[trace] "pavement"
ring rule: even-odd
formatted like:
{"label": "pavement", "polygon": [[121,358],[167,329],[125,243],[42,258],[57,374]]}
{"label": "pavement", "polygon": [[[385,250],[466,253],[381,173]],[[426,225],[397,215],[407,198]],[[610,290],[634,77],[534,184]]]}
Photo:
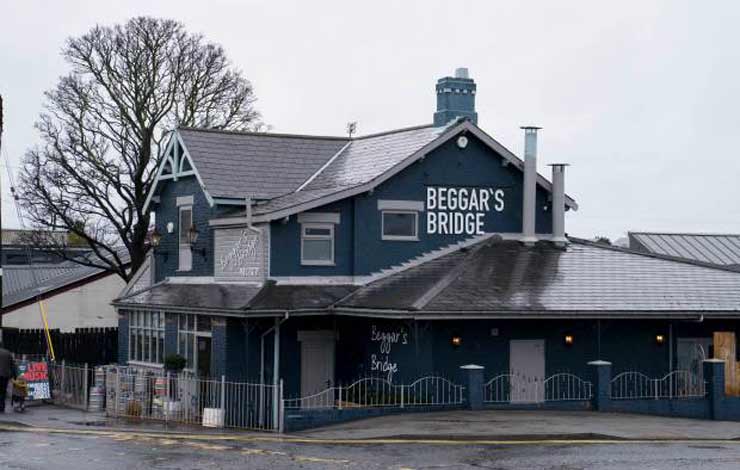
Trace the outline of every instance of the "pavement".
{"label": "pavement", "polygon": [[306,431],[299,434],[319,439],[374,439],[383,438],[420,439],[532,440],[543,439],[580,439],[671,440],[713,440],[740,439],[740,422],[714,421],[632,414],[579,411],[525,410],[484,410],[480,411],[456,411],[384,416]]}
{"label": "pavement", "polygon": [[[361,441],[396,440],[435,441],[447,440],[490,441],[581,440],[740,440],[740,422],[713,421],[616,413],[599,413],[586,411],[490,410],[473,411],[459,410],[427,413],[413,413],[372,418],[279,436],[283,440]],[[0,425],[58,430],[97,430],[109,432],[121,432],[198,435],[225,438],[235,437],[276,438],[276,434],[169,424],[153,421],[140,421],[107,418],[104,413],[96,413],[46,404],[33,404],[23,413],[7,412],[0,416]]]}

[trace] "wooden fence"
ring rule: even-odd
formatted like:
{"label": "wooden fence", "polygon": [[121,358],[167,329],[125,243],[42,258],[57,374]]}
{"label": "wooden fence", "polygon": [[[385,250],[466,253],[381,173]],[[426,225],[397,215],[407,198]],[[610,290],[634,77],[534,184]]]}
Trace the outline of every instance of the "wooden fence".
{"label": "wooden fence", "polygon": [[[51,339],[55,352],[56,360],[82,364],[86,363],[92,366],[113,363],[117,362],[118,342],[118,328],[78,328],[74,332],[64,333],[58,330],[50,330]],[[44,331],[40,329],[18,329],[4,327],[2,332],[3,344],[5,348],[18,355],[42,356],[47,354],[47,348]]]}

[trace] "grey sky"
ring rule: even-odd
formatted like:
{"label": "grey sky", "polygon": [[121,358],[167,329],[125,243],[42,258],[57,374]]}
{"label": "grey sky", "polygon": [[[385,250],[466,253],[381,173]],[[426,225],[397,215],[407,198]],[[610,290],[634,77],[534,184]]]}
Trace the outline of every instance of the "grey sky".
{"label": "grey sky", "polygon": [[[276,132],[343,134],[346,122],[357,119],[361,134],[431,122],[435,106],[435,79],[452,73],[455,67],[466,66],[478,84],[477,107],[481,127],[519,155],[524,144],[520,124],[544,126],[541,136],[539,170],[548,175],[547,163],[565,161],[572,165],[566,177],[567,192],[578,200],[581,210],[568,215],[566,231],[579,236],[607,235],[615,238],[627,230],[740,232],[740,152],[738,148],[740,96],[740,2],[594,2],[394,1],[198,2],[132,1],[122,2],[9,0],[0,7],[0,90],[6,98],[6,128],[2,147],[14,163],[37,138],[32,126],[42,104],[42,95],[67,69],[58,54],[66,36],[82,34],[95,23],[112,24],[140,14],[172,17],[221,44],[255,86],[259,110]],[[6,173],[3,166],[3,225],[17,226],[9,198]]]}

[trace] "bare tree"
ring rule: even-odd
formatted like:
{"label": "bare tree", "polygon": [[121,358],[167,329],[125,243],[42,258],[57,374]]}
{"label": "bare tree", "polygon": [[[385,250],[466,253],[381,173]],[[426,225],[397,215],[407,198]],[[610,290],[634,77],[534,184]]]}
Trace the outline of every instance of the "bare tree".
{"label": "bare tree", "polygon": [[[52,230],[65,230],[89,246],[95,255],[74,261],[114,272],[127,281],[145,259],[150,215],[142,210],[170,130],[179,125],[227,129],[260,129],[261,125],[253,104],[255,100],[251,84],[229,61],[222,47],[206,41],[201,35],[189,34],[180,22],[139,16],[121,25],[95,27],[83,36],[69,39],[61,52],[73,70],[61,78],[55,88],[47,92],[45,109],[36,124],[43,143],[27,152],[20,173],[19,193],[23,210],[39,235]],[[40,236],[34,242],[65,256],[64,247],[50,237]],[[127,254],[132,264],[126,269]]]}

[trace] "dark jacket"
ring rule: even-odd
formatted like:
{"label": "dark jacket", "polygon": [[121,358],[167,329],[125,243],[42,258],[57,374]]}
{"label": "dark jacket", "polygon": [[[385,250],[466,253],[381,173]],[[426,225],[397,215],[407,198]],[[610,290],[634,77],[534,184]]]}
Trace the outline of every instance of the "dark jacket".
{"label": "dark jacket", "polygon": [[12,354],[11,352],[4,348],[0,347],[0,378],[7,378],[15,376],[15,366]]}

